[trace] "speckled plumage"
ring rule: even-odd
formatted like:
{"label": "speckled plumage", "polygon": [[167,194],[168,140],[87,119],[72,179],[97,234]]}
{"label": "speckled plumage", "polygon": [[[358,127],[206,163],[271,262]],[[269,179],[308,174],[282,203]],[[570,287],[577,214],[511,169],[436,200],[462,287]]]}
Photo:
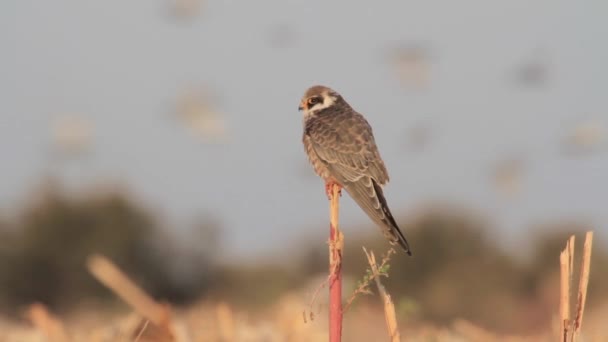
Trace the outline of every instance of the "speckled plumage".
{"label": "speckled plumage", "polygon": [[304,128],[303,141],[306,153],[316,173],[327,182],[335,182],[341,185],[374,222],[380,226],[385,236],[391,244],[397,243],[411,256],[409,245],[394,219],[389,209],[383,194],[382,188],[389,180],[388,173],[377,148],[371,127],[364,117],[358,113],[336,92],[329,88],[322,86],[314,86],[307,90],[299,108],[304,111]]}

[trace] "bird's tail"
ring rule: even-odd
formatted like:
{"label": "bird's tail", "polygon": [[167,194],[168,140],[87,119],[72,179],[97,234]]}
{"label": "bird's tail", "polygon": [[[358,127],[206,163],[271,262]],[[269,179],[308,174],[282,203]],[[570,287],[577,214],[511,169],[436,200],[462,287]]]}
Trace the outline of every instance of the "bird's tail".
{"label": "bird's tail", "polygon": [[354,200],[366,213],[372,220],[382,228],[383,233],[390,243],[394,244],[398,243],[408,255],[412,255],[409,244],[397,224],[390,211],[383,193],[382,189],[378,183],[371,178],[364,178],[355,182],[342,184],[347,191]]}

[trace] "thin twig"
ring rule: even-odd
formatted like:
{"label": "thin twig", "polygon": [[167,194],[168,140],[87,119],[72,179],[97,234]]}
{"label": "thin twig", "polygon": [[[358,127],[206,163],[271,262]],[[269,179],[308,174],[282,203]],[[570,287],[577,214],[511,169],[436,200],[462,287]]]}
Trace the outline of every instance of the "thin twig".
{"label": "thin twig", "polygon": [[145,320],[145,322],[143,326],[138,333],[134,340],[134,342],[138,342],[146,329],[148,326],[150,321],[149,320]]}
{"label": "thin twig", "polygon": [[[371,269],[366,269],[366,273],[362,281],[359,282],[358,286],[347,301],[346,305],[344,307],[343,311],[346,312],[350,307],[356,298],[360,295],[369,295],[373,293],[369,287],[371,283],[376,277],[383,276],[388,276],[387,272],[389,267],[389,262],[393,254],[397,253],[394,248],[390,248],[385,254],[378,268],[380,272],[378,274],[374,274]],[[362,249],[366,252],[365,248]]]}
{"label": "thin twig", "polygon": [[[314,314],[313,306],[316,301],[320,291],[328,285],[331,277],[331,275],[328,275],[326,279],[320,284],[317,287],[313,293],[311,299],[309,303],[309,309],[308,314],[310,321],[311,321],[315,320],[314,319],[313,313]],[[304,311],[303,314],[304,319],[304,323],[307,323],[306,315],[306,311]]]}

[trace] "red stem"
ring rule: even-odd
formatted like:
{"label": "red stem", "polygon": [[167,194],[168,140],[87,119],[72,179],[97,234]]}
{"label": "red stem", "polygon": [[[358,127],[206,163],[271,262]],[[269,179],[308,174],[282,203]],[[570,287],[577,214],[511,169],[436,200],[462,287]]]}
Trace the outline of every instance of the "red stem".
{"label": "red stem", "polygon": [[[341,260],[341,254],[337,249],[333,249],[334,254],[333,258],[336,262],[335,265],[330,265],[330,280],[329,284],[330,298],[329,318],[330,322],[330,342],[337,342],[341,341],[342,327],[342,283]],[[336,238],[335,227],[330,224],[330,243],[337,243]]]}
{"label": "red stem", "polygon": [[343,313],[342,308],[342,274],[341,270],[342,262],[342,252],[343,238],[338,227],[338,216],[339,196],[340,188],[336,183],[331,189],[330,206],[331,213],[329,250],[330,254],[329,273],[330,271],[329,284],[329,302],[329,324],[330,342],[341,342]]}

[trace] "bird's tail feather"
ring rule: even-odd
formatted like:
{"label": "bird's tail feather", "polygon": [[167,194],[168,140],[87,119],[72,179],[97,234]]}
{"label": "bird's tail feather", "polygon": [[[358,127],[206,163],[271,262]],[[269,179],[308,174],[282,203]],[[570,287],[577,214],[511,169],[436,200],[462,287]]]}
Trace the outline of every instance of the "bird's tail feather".
{"label": "bird's tail feather", "polygon": [[398,243],[408,255],[412,255],[410,247],[405,237],[399,228],[389,209],[381,187],[372,178],[366,178],[350,183],[344,183],[344,187],[353,199],[366,213],[374,222],[382,227],[385,236],[391,244]]}

